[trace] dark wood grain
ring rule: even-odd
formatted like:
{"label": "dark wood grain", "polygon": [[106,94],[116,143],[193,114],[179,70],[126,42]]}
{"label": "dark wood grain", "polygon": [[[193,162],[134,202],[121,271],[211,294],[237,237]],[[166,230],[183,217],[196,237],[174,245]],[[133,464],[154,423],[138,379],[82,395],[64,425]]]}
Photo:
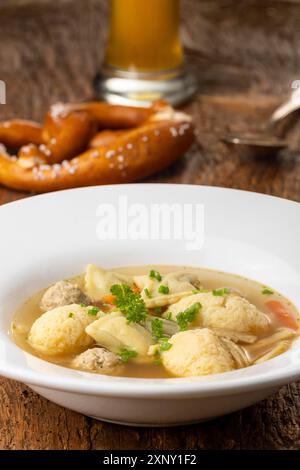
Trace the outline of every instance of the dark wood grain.
{"label": "dark wood grain", "polygon": [[[221,139],[225,132],[261,129],[271,112],[290,93],[292,81],[300,78],[300,2],[295,0],[246,0],[239,2],[232,0],[182,0],[182,34],[187,47],[189,60],[199,78],[200,87],[199,94],[185,109],[193,115],[197,129],[197,142],[189,153],[172,168],[147,181],[173,182],[231,187],[272,194],[300,201],[300,152],[299,125],[295,126],[288,135],[291,148],[278,157],[256,158],[238,154],[222,143]],[[240,412],[207,423],[179,428],[158,429],[128,428],[99,422],[52,404],[34,393],[24,385],[5,379],[0,379],[0,449],[267,449],[300,449],[300,383],[284,387],[267,400]],[[59,100],[84,100],[93,97],[92,80],[103,57],[107,12],[107,2],[103,0],[2,0],[0,7],[0,78],[7,82],[7,105],[0,105],[0,118],[25,117],[40,119],[50,104]],[[24,197],[24,194],[0,188],[0,204]]]}

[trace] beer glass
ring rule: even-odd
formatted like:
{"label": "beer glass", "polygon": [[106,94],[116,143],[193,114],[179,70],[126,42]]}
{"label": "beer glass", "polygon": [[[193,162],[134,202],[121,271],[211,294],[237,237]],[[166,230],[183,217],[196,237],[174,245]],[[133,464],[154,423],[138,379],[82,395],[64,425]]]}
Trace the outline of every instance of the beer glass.
{"label": "beer glass", "polygon": [[110,0],[110,17],[108,42],[104,65],[101,73],[96,80],[96,87],[100,97],[112,103],[138,105],[146,105],[157,99],[165,99],[174,105],[182,103],[196,92],[196,83],[194,77],[186,71],[184,64],[184,56],[179,34],[179,0]]}

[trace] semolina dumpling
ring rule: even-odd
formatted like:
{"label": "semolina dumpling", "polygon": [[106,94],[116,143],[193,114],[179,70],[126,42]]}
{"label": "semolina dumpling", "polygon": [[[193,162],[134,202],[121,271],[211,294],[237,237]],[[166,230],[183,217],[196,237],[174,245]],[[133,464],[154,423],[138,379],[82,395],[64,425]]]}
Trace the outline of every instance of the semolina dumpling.
{"label": "semolina dumpling", "polygon": [[185,377],[200,376],[226,372],[235,369],[235,362],[229,350],[223,344],[219,337],[210,330],[205,328],[180,332],[171,337],[169,341],[172,346],[169,350],[165,351],[161,354],[162,362],[165,368],[172,374],[178,377]]}
{"label": "semolina dumpling", "polygon": [[85,291],[88,296],[95,301],[101,301],[105,295],[110,294],[110,289],[112,285],[117,284],[126,284],[132,287],[133,283],[132,276],[117,273],[113,271],[108,271],[96,266],[92,264],[89,264],[86,269],[85,278]]}
{"label": "semolina dumpling", "polygon": [[119,312],[114,312],[105,316],[86,327],[86,333],[92,337],[99,345],[115,353],[119,353],[124,348],[137,353],[135,361],[140,362],[148,359],[147,353],[150,346],[153,342],[151,334],[146,328],[136,323],[129,324],[126,318]]}
{"label": "semolina dumpling", "polygon": [[[162,275],[160,280],[154,277],[150,277],[150,275],[134,276],[133,280],[141,292],[141,296],[148,308],[160,307],[174,303],[181,299],[183,297],[190,294],[194,290],[200,286],[200,282],[199,277],[196,273],[183,271],[180,271]],[[163,294],[159,291],[161,287],[166,287],[168,292],[167,294]]]}
{"label": "semolina dumpling", "polygon": [[252,304],[246,299],[238,295],[232,294],[221,296],[214,295],[213,292],[204,292],[185,297],[178,302],[170,306],[165,315],[172,320],[176,320],[177,315],[193,305],[194,303],[199,302],[202,306],[193,324],[195,326],[200,326],[210,328],[225,329],[249,335],[255,335],[263,332],[267,330],[269,323],[267,316],[261,312]]}
{"label": "semolina dumpling", "polygon": [[47,312],[40,316],[33,324],[30,331],[28,339],[31,346],[36,350],[46,355],[54,355],[75,353],[79,352],[83,349],[89,347],[93,342],[92,338],[86,334],[85,330],[86,326],[95,321],[101,313],[96,316],[88,314],[90,307],[82,307],[77,304],[72,304],[67,306],[58,307]]}

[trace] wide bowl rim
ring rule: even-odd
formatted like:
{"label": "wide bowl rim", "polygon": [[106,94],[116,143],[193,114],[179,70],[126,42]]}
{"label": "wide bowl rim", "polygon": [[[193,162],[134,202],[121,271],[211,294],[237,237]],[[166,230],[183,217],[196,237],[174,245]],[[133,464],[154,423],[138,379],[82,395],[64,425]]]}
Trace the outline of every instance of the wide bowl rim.
{"label": "wide bowl rim", "polygon": [[[273,369],[264,375],[253,376],[249,377],[245,376],[230,378],[220,382],[185,379],[135,379],[123,377],[119,378],[105,376],[105,380],[87,380],[81,376],[74,376],[74,378],[40,374],[27,367],[11,364],[0,363],[0,374],[8,378],[26,383],[33,386],[50,389],[89,395],[118,397],[147,398],[158,399],[167,397],[172,398],[199,397],[216,396],[242,393],[262,389],[271,389],[291,382],[300,378],[300,364],[293,364],[283,368],[276,368],[276,358],[268,362],[274,364]],[[270,198],[294,205],[300,210],[300,203],[276,196],[230,188],[211,186],[164,183],[144,183],[140,184],[112,185],[99,187],[95,186],[84,188],[71,189],[39,195],[7,203],[0,207],[0,218],[2,209],[17,205],[30,205],[34,200],[61,197],[65,192],[92,191],[104,191],[108,188],[120,189],[124,192],[129,187],[137,187],[141,189],[145,187],[153,187],[164,190],[171,186],[175,187],[182,191],[186,188],[197,188],[215,192],[220,191],[229,191],[238,193],[247,193],[249,197]],[[6,341],[12,341],[3,330],[0,334]],[[53,368],[58,367],[62,370],[62,367],[53,365]],[[260,365],[250,367],[260,368]],[[45,362],[41,359],[35,359]]]}

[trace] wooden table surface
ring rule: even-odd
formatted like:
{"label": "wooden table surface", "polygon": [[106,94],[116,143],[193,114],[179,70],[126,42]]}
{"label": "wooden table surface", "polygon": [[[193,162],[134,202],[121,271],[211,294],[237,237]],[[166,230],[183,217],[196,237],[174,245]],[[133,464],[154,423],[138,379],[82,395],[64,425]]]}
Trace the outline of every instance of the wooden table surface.
{"label": "wooden table surface", "polygon": [[[257,158],[237,154],[222,143],[221,138],[228,131],[254,130],[263,126],[272,110],[289,94],[293,80],[300,79],[300,37],[298,33],[300,16],[300,2],[295,0],[246,0],[239,2],[232,0],[183,0],[182,17],[182,35],[188,51],[188,58],[199,78],[199,95],[184,108],[194,117],[198,133],[196,145],[182,160],[167,171],[147,181],[212,185],[236,188],[276,195],[300,201],[300,141],[297,122],[288,135],[291,148],[279,157]],[[101,423],[55,405],[40,397],[22,384],[0,378],[0,449],[245,449],[300,449],[300,384],[295,383],[282,388],[267,400],[242,411],[202,424],[176,428],[157,429],[147,428],[126,428],[117,425]],[[2,0],[0,8],[0,78],[7,83],[7,105],[0,105],[0,118],[21,117],[41,119],[49,104],[61,100],[84,100],[93,97],[91,82],[102,60],[107,16],[107,2],[99,0]],[[0,188],[0,204],[24,197],[24,194]]]}

